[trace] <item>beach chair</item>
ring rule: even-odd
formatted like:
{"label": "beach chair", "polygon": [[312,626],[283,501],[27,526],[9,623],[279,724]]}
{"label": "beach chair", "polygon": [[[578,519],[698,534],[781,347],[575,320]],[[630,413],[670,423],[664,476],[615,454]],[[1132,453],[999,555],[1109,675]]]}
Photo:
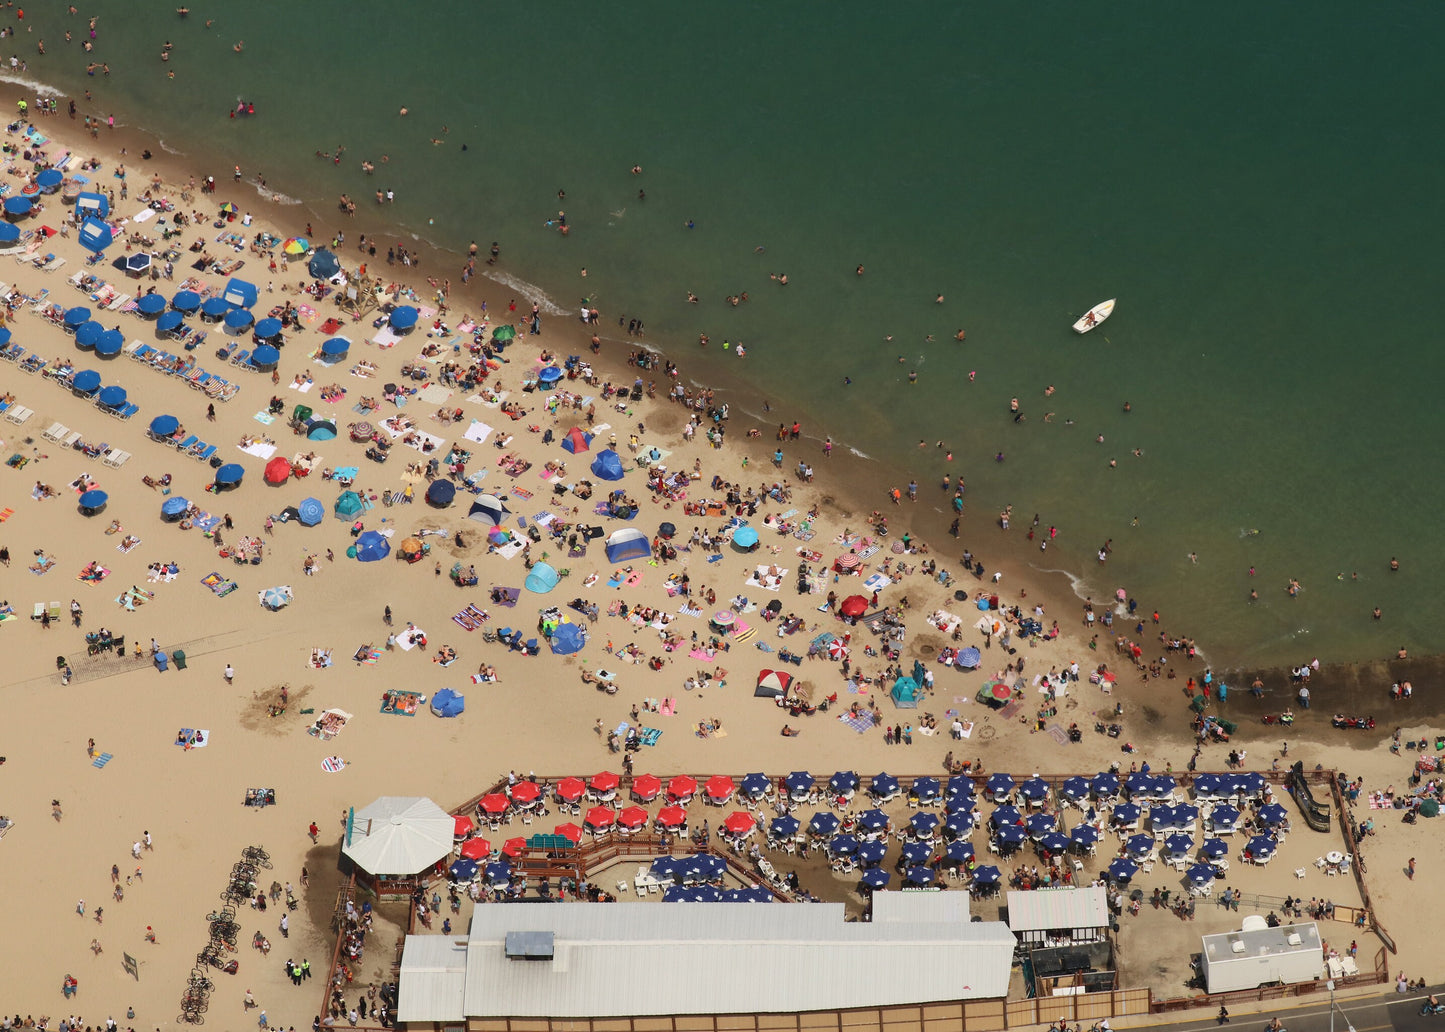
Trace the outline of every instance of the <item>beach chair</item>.
{"label": "beach chair", "polygon": [[51,256],[48,261],[38,264],[42,272],[53,272],[58,270],[66,264],[66,259],[63,257]]}
{"label": "beach chair", "polygon": [[6,412],[5,417],[8,421],[17,425],[22,425],[32,417],[34,413],[33,410],[21,405],[16,405]]}
{"label": "beach chair", "polygon": [[130,453],[118,449],[114,449],[106,453],[102,460],[104,465],[113,468],[120,468],[131,457]]}
{"label": "beach chair", "polygon": [[139,346],[130,352],[130,357],[136,361],[149,363],[151,357],[156,354],[156,349],[144,343],[139,343]]}
{"label": "beach chair", "polygon": [[83,435],[80,431],[71,431],[60,443],[62,447],[73,450],[81,440]]}
{"label": "beach chair", "polygon": [[217,450],[217,446],[213,444],[208,444],[193,456],[199,461],[208,462]]}
{"label": "beach chair", "polygon": [[117,311],[121,309],[125,304],[131,300],[132,296],[128,294],[117,294],[106,307],[108,310]]}
{"label": "beach chair", "polygon": [[249,349],[241,349],[232,356],[229,361],[231,365],[239,367],[245,366],[249,364],[251,353]]}
{"label": "beach chair", "polygon": [[32,353],[20,361],[19,365],[21,372],[29,375],[33,375],[42,368],[44,367],[45,361],[43,357],[37,354]]}
{"label": "beach chair", "polygon": [[139,410],[139,406],[134,403],[128,403],[120,409],[113,411],[113,415],[122,420],[130,420]]}
{"label": "beach chair", "polygon": [[186,439],[174,445],[180,451],[186,451],[198,441],[198,437],[193,434],[189,434]]}
{"label": "beach chair", "polygon": [[42,432],[42,437],[47,440],[54,442],[60,441],[65,435],[69,433],[69,428],[58,422],[54,422],[49,428]]}

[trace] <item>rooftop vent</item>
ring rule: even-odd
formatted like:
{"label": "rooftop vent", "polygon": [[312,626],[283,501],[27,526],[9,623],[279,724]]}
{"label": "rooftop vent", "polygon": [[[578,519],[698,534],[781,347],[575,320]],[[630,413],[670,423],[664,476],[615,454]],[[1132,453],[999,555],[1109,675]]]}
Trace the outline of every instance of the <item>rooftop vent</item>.
{"label": "rooftop vent", "polygon": [[539,961],[551,961],[554,956],[554,933],[550,931],[534,931],[532,932],[509,932],[505,938],[505,953],[508,958],[514,960]]}

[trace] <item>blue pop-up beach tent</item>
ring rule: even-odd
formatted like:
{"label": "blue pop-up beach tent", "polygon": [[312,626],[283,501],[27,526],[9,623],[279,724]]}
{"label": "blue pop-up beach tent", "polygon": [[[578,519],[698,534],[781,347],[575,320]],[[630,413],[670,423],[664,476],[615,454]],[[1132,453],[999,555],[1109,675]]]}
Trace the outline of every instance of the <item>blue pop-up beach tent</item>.
{"label": "blue pop-up beach tent", "polygon": [[[439,717],[450,718],[460,715],[465,710],[465,699],[463,695],[449,688],[442,688],[433,694],[430,706],[433,714]],[[469,861],[475,869],[475,861]]]}
{"label": "blue pop-up beach tent", "polygon": [[574,623],[569,622],[559,625],[553,633],[550,643],[553,654],[570,655],[582,650],[586,642],[586,634],[582,627]]}
{"label": "blue pop-up beach tent", "polygon": [[608,560],[613,563],[622,562],[630,559],[651,557],[651,545],[646,535],[636,528],[624,528],[613,533],[607,540],[605,548]]}
{"label": "blue pop-up beach tent", "polygon": [[591,472],[602,480],[615,481],[622,479],[624,475],[624,468],[620,456],[613,449],[607,449],[598,454],[591,464]]}
{"label": "blue pop-up beach tent", "polygon": [[222,296],[225,302],[233,308],[248,309],[257,303],[258,295],[258,288],[253,284],[233,278],[228,281]]}
{"label": "blue pop-up beach tent", "polygon": [[546,563],[538,562],[533,567],[526,577],[524,583],[527,590],[534,593],[544,594],[549,592],[555,588],[559,580],[559,576],[556,570]]}
{"label": "blue pop-up beach tent", "polygon": [[113,232],[107,224],[97,219],[86,219],[79,230],[78,237],[79,243],[88,250],[98,253],[104,251],[113,241]]}
{"label": "blue pop-up beach tent", "polygon": [[106,195],[96,192],[82,192],[77,195],[75,206],[77,211],[89,215],[105,218],[110,212],[110,205]]}
{"label": "blue pop-up beach tent", "polygon": [[389,542],[386,537],[375,531],[365,531],[358,538],[355,546],[356,558],[362,562],[374,562],[385,558],[390,554],[391,548]]}
{"label": "blue pop-up beach tent", "polygon": [[484,494],[476,497],[468,513],[468,518],[492,526],[500,525],[509,511],[499,498],[493,495]]}

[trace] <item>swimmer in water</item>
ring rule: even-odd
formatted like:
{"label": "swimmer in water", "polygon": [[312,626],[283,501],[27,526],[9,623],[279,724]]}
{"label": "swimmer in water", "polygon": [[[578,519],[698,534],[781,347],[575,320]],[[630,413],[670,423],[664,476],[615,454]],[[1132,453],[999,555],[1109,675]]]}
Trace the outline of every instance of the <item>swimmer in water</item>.
{"label": "swimmer in water", "polygon": [[860,277],[864,275],[865,270],[864,265],[860,263],[856,268],[856,275]]}
{"label": "swimmer in water", "polygon": [[940,292],[935,299],[935,304],[940,304],[944,303],[944,295]]}
{"label": "swimmer in water", "polygon": [[244,41],[242,40],[233,45],[233,51],[237,53],[243,52],[244,45]]}
{"label": "swimmer in water", "polygon": [[955,340],[960,341],[964,341],[966,336],[965,330],[961,328],[955,335]]}

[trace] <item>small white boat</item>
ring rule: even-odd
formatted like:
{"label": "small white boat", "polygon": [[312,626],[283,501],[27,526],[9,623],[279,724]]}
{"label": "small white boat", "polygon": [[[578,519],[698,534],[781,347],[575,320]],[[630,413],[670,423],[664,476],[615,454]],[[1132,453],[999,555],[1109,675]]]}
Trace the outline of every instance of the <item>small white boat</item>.
{"label": "small white boat", "polygon": [[1095,328],[1110,317],[1116,305],[1116,299],[1110,299],[1098,304],[1081,318],[1073,324],[1074,332],[1081,334],[1086,333]]}

